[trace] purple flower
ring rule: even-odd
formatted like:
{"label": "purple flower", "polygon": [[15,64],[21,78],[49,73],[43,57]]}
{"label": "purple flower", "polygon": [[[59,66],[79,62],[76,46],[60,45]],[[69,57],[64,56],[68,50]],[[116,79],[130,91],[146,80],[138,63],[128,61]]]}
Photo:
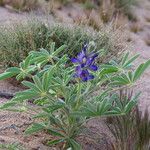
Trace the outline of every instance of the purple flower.
{"label": "purple flower", "polygon": [[88,46],[86,45],[88,44],[84,44],[84,45],[81,52],[77,55],[77,58],[72,58],[71,60],[73,63],[78,64],[78,65],[75,70],[76,71],[75,76],[76,77],[82,79],[82,81],[87,81],[94,78],[94,76],[88,71],[97,71],[98,69],[98,68],[95,63],[95,60],[97,56],[98,58],[98,54],[93,52],[89,53],[87,53]]}

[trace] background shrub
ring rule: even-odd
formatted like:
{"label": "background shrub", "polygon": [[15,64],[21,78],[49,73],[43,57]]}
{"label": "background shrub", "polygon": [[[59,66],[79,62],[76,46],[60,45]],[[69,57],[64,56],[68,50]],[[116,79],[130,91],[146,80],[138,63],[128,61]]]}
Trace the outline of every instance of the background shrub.
{"label": "background shrub", "polygon": [[26,11],[32,10],[38,8],[38,4],[39,4],[38,0],[1,0],[0,2],[2,2],[2,5],[8,5],[17,10]]}
{"label": "background shrub", "polygon": [[136,4],[137,0],[115,0],[116,6],[117,8],[124,9],[124,10],[128,9],[131,5]]}
{"label": "background shrub", "polygon": [[132,10],[131,6],[136,5],[138,2],[138,0],[114,0],[116,8],[120,11],[121,11],[126,15],[127,15],[130,20],[135,20],[136,19],[132,12]]}
{"label": "background shrub", "polygon": [[67,47],[65,50],[62,54],[62,55],[66,53],[71,57],[76,54],[80,51],[82,47],[84,42],[94,41],[96,46],[96,50],[101,50],[101,57],[99,61],[101,62],[105,62],[112,57],[116,56],[126,48],[126,44],[123,40],[122,36],[120,36],[120,32],[115,30],[110,27],[102,27],[98,32],[93,30],[93,29],[86,28],[81,27],[58,24],[49,25],[47,21],[45,23],[36,19],[28,19],[28,21],[26,22],[21,22],[11,25],[11,27],[6,26],[8,27],[1,26],[0,29],[0,56],[1,62],[3,66],[15,66],[24,59],[31,50],[38,50],[41,48],[49,49],[50,46],[52,42],[56,42],[56,48],[66,43]]}

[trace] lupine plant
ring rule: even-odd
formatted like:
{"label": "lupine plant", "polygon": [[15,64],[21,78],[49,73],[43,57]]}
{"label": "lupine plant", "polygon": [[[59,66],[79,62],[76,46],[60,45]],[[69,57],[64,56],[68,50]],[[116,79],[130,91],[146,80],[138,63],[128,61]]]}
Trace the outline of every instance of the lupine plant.
{"label": "lupine plant", "polygon": [[127,113],[136,105],[139,94],[135,94],[130,101],[126,101],[124,105],[120,105],[118,97],[118,90],[126,88],[131,88],[134,84],[141,76],[145,70],[150,64],[150,60],[142,64],[136,69],[132,71],[132,62],[139,56],[137,55],[129,59],[129,53],[126,53],[119,61],[110,61],[110,63],[104,64],[98,64],[99,53],[92,50],[92,46],[85,44],[81,52],[74,58],[70,58],[66,55],[59,57],[61,52],[67,47],[64,45],[55,50],[55,43],[52,43],[50,50],[41,49],[40,51],[36,51],[30,52],[28,57],[24,61],[20,63],[19,67],[12,67],[6,70],[4,73],[0,74],[0,80],[1,80],[15,76],[17,80],[21,80],[23,85],[28,88],[26,90],[16,93],[14,98],[0,107],[1,109],[23,111],[27,112],[32,110],[35,111],[34,119],[39,118],[30,127],[26,129],[25,134],[31,134],[45,129],[48,133],[54,136],[54,139],[46,143],[52,145],[58,144],[63,149],[79,150],[83,148],[78,142],[78,137],[83,134],[86,123],[93,118],[104,116],[114,116],[123,115]]}

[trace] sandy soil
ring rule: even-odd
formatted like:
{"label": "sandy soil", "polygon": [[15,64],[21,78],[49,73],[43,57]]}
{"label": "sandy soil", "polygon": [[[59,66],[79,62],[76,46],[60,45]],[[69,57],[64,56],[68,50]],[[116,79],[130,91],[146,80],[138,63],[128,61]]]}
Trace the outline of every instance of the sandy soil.
{"label": "sandy soil", "polygon": [[[32,136],[28,137],[23,136],[23,132],[28,125],[32,123],[31,115],[27,114],[4,112],[0,112],[0,143],[11,143],[18,142],[22,144],[29,150],[45,150],[52,149],[43,145],[42,143],[44,140],[52,138],[51,136],[48,136],[44,133],[36,134]],[[137,18],[137,22],[130,23],[128,30],[129,30],[129,37],[133,42],[134,50],[131,52],[136,53],[140,53],[140,57],[137,62],[137,64],[138,64],[145,61],[150,58],[150,1],[146,0],[142,0],[145,1],[139,6],[137,6],[133,7],[133,12],[136,18]],[[144,75],[139,82],[137,89],[142,91],[142,96],[141,94],[139,105],[142,111],[143,111],[147,108],[148,108],[150,113],[150,69],[148,69],[145,73]],[[4,8],[0,8],[0,24],[6,25],[13,21],[23,20],[27,17],[26,13],[19,14],[12,12],[11,12]],[[15,87],[7,81],[0,81],[0,91],[3,92],[9,91],[9,92],[14,94],[17,91],[21,89],[16,87]],[[102,129],[101,124],[99,124],[99,120],[94,120],[94,122],[90,123],[88,125],[91,130],[92,128],[93,133],[98,131]],[[63,17],[67,21],[71,23],[74,21],[67,16],[68,12],[64,12],[67,10],[63,10],[63,13],[59,10],[57,15],[61,15],[63,21]],[[140,30],[136,33],[131,30],[132,26],[136,23],[140,25]],[[84,143],[88,146],[84,148],[87,150],[93,149],[97,149],[98,148],[92,146],[88,140],[88,143]],[[8,100],[4,98],[0,98],[0,103],[4,103]],[[80,8],[74,8],[72,14],[75,14],[74,10]],[[97,147],[100,147],[99,143],[98,145],[97,143]],[[103,129],[106,130],[108,129]]]}
{"label": "sandy soil", "polygon": [[[144,62],[149,59],[150,59],[150,1],[146,0],[143,0],[139,6],[133,7],[133,13],[137,19],[137,21],[136,23],[141,26],[139,31],[135,33],[134,32],[130,32],[130,37],[133,42],[134,48],[134,53],[138,53],[140,54],[140,58],[138,59],[137,64],[142,63],[140,62]],[[140,101],[139,105],[142,111],[143,111],[146,109],[148,109],[150,114],[150,67],[145,73],[139,82],[138,90],[141,90],[142,92],[140,99]],[[133,22],[132,24],[134,24]]]}

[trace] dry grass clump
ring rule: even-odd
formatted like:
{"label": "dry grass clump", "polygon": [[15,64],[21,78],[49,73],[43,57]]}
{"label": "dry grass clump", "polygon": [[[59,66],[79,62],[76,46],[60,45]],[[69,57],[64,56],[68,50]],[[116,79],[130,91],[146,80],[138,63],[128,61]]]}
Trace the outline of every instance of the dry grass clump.
{"label": "dry grass clump", "polygon": [[105,1],[102,1],[99,9],[99,14],[104,23],[110,22],[111,21],[116,10],[115,11],[115,7],[114,3],[113,3],[109,0]]}
{"label": "dry grass clump", "polygon": [[86,11],[85,15],[74,17],[76,18],[73,18],[74,23],[78,25],[83,25],[92,27],[94,30],[98,30],[99,32],[99,30],[103,25],[104,27],[104,24],[100,17],[95,10],[91,10],[93,11],[87,12]]}
{"label": "dry grass clump", "polygon": [[35,9],[38,7],[38,0],[1,0],[1,4],[0,2],[1,5],[6,5],[10,7],[12,7],[12,9],[24,11],[27,11]]}
{"label": "dry grass clump", "polygon": [[133,15],[131,11],[131,6],[137,4],[137,1],[139,0],[103,0],[98,3],[97,1],[94,2],[97,2],[99,14],[104,23],[106,23],[112,21],[115,17],[121,15],[122,17],[122,14],[127,15],[129,19],[133,20],[137,19]]}
{"label": "dry grass clump", "polygon": [[145,42],[147,46],[150,46],[150,35],[149,33],[145,39]]}
{"label": "dry grass clump", "polygon": [[[149,150],[150,146],[150,117],[148,111],[149,110],[145,110],[144,115],[139,109],[137,105],[131,112],[123,116],[120,116],[107,118],[107,123],[108,127],[112,134],[114,138],[115,139],[111,142],[110,142],[112,146],[110,149],[111,150]],[[132,95],[132,90],[131,92],[127,97],[127,99],[122,97],[126,96],[122,94],[120,96],[120,105],[124,105],[125,101],[129,101],[131,99]]]}
{"label": "dry grass clump", "polygon": [[0,29],[0,58],[2,64],[6,66],[15,66],[26,57],[29,52],[33,50],[38,50],[41,48],[49,49],[50,46],[52,42],[56,42],[56,48],[62,45],[62,44],[66,44],[67,46],[66,50],[64,51],[62,55],[67,53],[70,57],[74,56],[75,55],[80,51],[82,47],[84,42],[88,42],[92,41],[95,43],[96,49],[101,51],[101,55],[100,62],[105,62],[109,60],[111,59],[109,58],[115,57],[126,48],[126,44],[120,35],[120,31],[116,30],[115,30],[111,27],[101,27],[99,31],[98,32],[93,30],[94,29],[83,28],[80,26],[65,26],[61,24],[57,24],[49,25],[48,23],[46,24],[41,21],[37,19],[29,19],[26,23],[22,22],[17,24],[12,25],[12,27],[5,27],[1,26]]}
{"label": "dry grass clump", "polygon": [[75,23],[80,24],[80,23],[83,24],[88,25],[94,28],[95,29],[99,30],[103,24],[110,24],[115,28],[119,28],[125,26],[128,22],[128,18],[124,13],[117,9],[116,8],[114,1],[109,0],[105,1],[103,0],[98,6],[96,9],[92,9],[91,11],[85,11],[85,14],[81,16],[74,18],[73,18]]}
{"label": "dry grass clump", "polygon": [[18,63],[26,56],[27,56],[28,52],[32,50],[37,50],[42,47],[47,48],[50,42],[47,38],[48,38],[48,34],[46,26],[40,22],[38,23],[35,21],[30,20],[30,21],[19,23],[14,24],[8,27],[1,26],[0,29],[0,34],[1,32],[0,39],[0,44],[1,42],[0,48],[1,60],[3,60],[3,63],[6,65],[14,66],[19,64]]}
{"label": "dry grass clump", "polygon": [[142,25],[138,22],[132,22],[132,24],[130,26],[130,30],[135,33],[137,33],[143,30]]}
{"label": "dry grass clump", "polygon": [[150,141],[150,125],[149,114],[147,110],[145,112],[143,117],[138,107],[137,107],[129,114],[124,116],[111,118],[111,120],[109,117],[109,121],[112,123],[109,126],[110,131],[111,131],[114,136],[116,141],[114,142],[112,142],[113,148],[112,150],[149,150],[150,146],[149,147]]}
{"label": "dry grass clump", "polygon": [[147,17],[144,19],[148,22],[150,22],[150,17]]}
{"label": "dry grass clump", "polygon": [[137,4],[137,1],[139,0],[112,0],[115,4],[116,8],[117,8],[126,12],[129,11],[130,7],[133,5]]}

